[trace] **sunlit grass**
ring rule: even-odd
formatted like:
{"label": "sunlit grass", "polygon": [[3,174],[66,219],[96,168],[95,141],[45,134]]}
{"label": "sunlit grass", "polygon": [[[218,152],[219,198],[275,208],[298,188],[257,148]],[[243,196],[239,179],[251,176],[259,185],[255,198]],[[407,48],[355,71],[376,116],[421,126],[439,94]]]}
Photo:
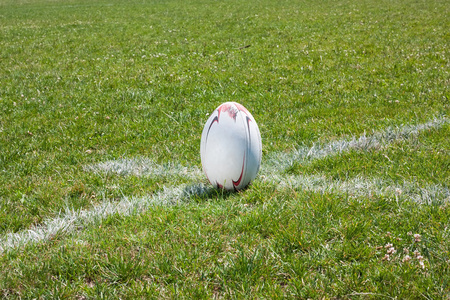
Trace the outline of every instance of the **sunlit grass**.
{"label": "sunlit grass", "polygon": [[[419,205],[408,197],[416,192],[360,194],[343,193],[345,185],[382,182],[381,188],[410,186],[430,192],[433,187],[449,191],[449,123],[384,143],[379,147],[347,147],[345,151],[320,156],[321,145],[346,144],[351,138],[448,118],[449,104],[449,8],[445,1],[247,1],[98,1],[0,0],[0,238],[38,228],[70,211],[88,213],[107,203],[119,204],[128,199],[150,199],[168,189],[207,183],[200,173],[199,138],[208,114],[223,101],[238,101],[248,108],[258,123],[263,139],[263,163],[262,174],[248,190],[238,194],[208,193],[190,197],[183,205],[147,206],[131,215],[118,213],[48,235],[37,243],[11,248],[0,256],[0,289],[2,297],[23,298],[174,297],[197,298],[225,297],[272,298],[284,296],[306,298],[444,298],[449,297],[448,238],[448,201],[441,199],[433,205]],[[317,156],[295,161],[303,149],[317,150]],[[302,188],[315,176],[322,178],[319,188]],[[270,164],[273,157],[290,159],[289,164]],[[294,177],[292,186],[280,183]],[[424,259],[418,260],[413,251],[418,250]],[[421,234],[421,242],[415,242],[414,234]],[[387,254],[393,246],[397,252]]]}

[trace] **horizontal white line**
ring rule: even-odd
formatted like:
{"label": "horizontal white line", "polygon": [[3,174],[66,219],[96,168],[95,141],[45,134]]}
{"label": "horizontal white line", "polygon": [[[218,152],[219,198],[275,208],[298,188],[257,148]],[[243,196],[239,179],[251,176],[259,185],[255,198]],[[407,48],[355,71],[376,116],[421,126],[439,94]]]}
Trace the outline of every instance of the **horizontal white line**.
{"label": "horizontal white line", "polygon": [[84,170],[93,172],[97,174],[102,173],[114,173],[123,176],[141,176],[164,177],[181,177],[191,179],[201,179],[202,173],[199,169],[194,167],[189,168],[175,163],[170,163],[162,165],[157,164],[149,158],[143,157],[138,157],[136,158],[126,158],[108,161],[90,165],[84,167]]}
{"label": "horizontal white line", "polygon": [[41,241],[50,239],[57,234],[72,232],[89,225],[99,223],[107,217],[115,214],[125,216],[138,214],[152,206],[157,205],[162,205],[164,206],[182,204],[186,202],[193,196],[201,196],[211,192],[215,189],[199,184],[189,186],[185,185],[171,188],[164,188],[163,190],[152,195],[141,197],[125,197],[116,203],[108,200],[88,210],[68,210],[63,214],[53,219],[48,219],[42,224],[20,232],[7,234],[0,239],[0,253],[15,248],[29,244],[37,243]]}
{"label": "horizontal white line", "polygon": [[[198,197],[207,196],[216,191],[213,187],[200,184],[193,185],[183,185],[171,188],[165,188],[160,192],[145,197],[125,197],[118,202],[105,201],[89,210],[68,210],[59,217],[47,220],[42,224],[21,232],[8,234],[0,239],[0,252],[50,239],[57,234],[66,234],[89,225],[100,223],[104,219],[114,214],[125,216],[138,214],[152,206],[157,205],[167,206],[187,203],[191,197]],[[285,177],[278,175],[267,176],[263,177],[263,181],[275,183],[279,189],[291,188],[318,193],[328,193],[346,195],[352,198],[367,197],[386,197],[393,200],[400,201],[411,200],[423,204],[441,204],[450,201],[450,193],[449,189],[439,185],[433,185],[425,188],[405,181],[402,185],[393,185],[381,179],[367,179],[360,177],[347,180],[332,180],[324,176],[306,176],[302,175]]]}
{"label": "horizontal white line", "polygon": [[[275,154],[270,156],[263,167],[264,171],[261,177],[263,181],[270,181],[276,184],[281,188],[297,188],[322,193],[332,193],[343,194],[355,197],[387,196],[391,199],[402,200],[409,199],[419,203],[438,204],[445,202],[450,202],[450,193],[448,188],[438,185],[423,187],[407,182],[399,186],[395,186],[381,179],[367,179],[360,177],[345,181],[341,181],[328,179],[324,176],[280,176],[281,172],[295,161],[309,161],[355,149],[366,150],[385,146],[394,141],[418,134],[422,131],[440,127],[449,121],[445,118],[439,118],[423,124],[404,126],[375,133],[368,137],[364,135],[358,138],[333,142],[322,146],[318,144],[310,148],[300,148],[288,154]],[[117,214],[125,216],[142,212],[154,205],[175,205],[185,203],[193,196],[204,196],[216,190],[212,187],[199,184],[192,185],[182,185],[175,187],[166,187],[161,191],[145,197],[125,197],[117,203],[107,200],[90,209],[84,210],[68,210],[56,218],[46,220],[41,224],[20,232],[7,234],[0,238],[0,253],[15,248],[47,240],[58,234],[69,233],[89,225],[99,223],[109,216]],[[181,176],[197,182],[204,177],[198,168],[189,168],[176,164],[159,165],[146,158],[120,159],[87,166],[84,170],[99,173],[110,172],[125,176],[131,175],[138,176],[164,176],[168,177]]]}
{"label": "horizontal white line", "polygon": [[[412,136],[416,136],[425,130],[437,129],[448,123],[449,119],[443,117],[435,118],[425,123],[414,125],[406,125],[395,127],[390,127],[382,131],[375,132],[368,136],[364,134],[357,138],[342,139],[325,144],[316,143],[311,147],[300,147],[288,153],[274,153],[264,158],[261,168],[261,175],[277,174],[296,163],[307,164],[313,161],[353,150],[360,150],[364,151],[382,148],[390,144],[395,141],[406,139]],[[86,166],[84,170],[96,173],[113,173],[124,176],[132,175],[137,176],[168,177],[182,177],[194,180],[198,180],[202,178],[203,174],[200,169],[193,167],[189,168],[178,164],[171,163],[163,165],[159,165],[147,158],[143,157],[136,158],[127,158],[108,161]]]}
{"label": "horizontal white line", "polygon": [[411,136],[415,136],[424,131],[432,129],[437,129],[448,123],[449,119],[442,117],[440,118],[435,118],[426,123],[414,125],[405,125],[397,127],[390,127],[382,131],[374,132],[371,136],[362,135],[358,138],[354,137],[349,139],[343,139],[323,145],[319,144],[315,144],[311,147],[300,147],[288,153],[275,153],[266,158],[264,166],[261,168],[262,174],[268,174],[279,173],[296,163],[306,164],[314,160],[321,159],[330,156],[336,155],[353,150],[361,150],[365,151],[384,147],[395,141],[406,139]]}
{"label": "horizontal white line", "polygon": [[311,176],[301,175],[282,176],[278,175],[273,175],[262,179],[265,181],[269,181],[276,184],[279,188],[291,188],[320,193],[328,193],[346,195],[353,198],[368,197],[385,197],[399,201],[403,201],[407,200],[416,202],[420,204],[441,204],[450,202],[450,190],[442,185],[433,185],[425,187],[421,187],[417,184],[406,181],[399,185],[393,184],[385,180],[377,178],[369,179],[361,177],[361,176],[347,180],[333,180],[323,175],[315,175]]}

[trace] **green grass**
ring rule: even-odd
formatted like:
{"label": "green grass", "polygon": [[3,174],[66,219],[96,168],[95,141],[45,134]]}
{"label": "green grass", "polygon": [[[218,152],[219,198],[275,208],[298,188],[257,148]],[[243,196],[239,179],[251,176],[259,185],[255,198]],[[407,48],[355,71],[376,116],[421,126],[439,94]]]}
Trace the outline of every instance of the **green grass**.
{"label": "green grass", "polygon": [[[332,1],[254,1],[170,0],[166,1],[0,0],[0,240],[10,233],[19,233],[58,216],[64,209],[89,210],[106,200],[117,202],[126,197],[143,197],[185,183],[198,183],[188,178],[164,176],[123,176],[112,173],[86,172],[86,166],[115,159],[146,157],[159,164],[173,163],[200,168],[199,146],[202,129],[208,115],[223,101],[238,101],[248,108],[259,124],[263,141],[263,160],[274,153],[291,151],[297,147],[325,143],[405,124],[421,124],[437,116],[449,117],[449,4],[445,1]],[[321,298],[450,298],[448,204],[427,206],[405,201],[396,202],[388,196],[360,197],[281,188],[269,180],[258,178],[250,188],[239,194],[210,193],[173,207],[156,206],[140,214],[125,217],[114,215],[70,233],[57,234],[50,240],[8,250],[0,255],[0,290],[2,297],[23,298],[177,297],[272,298],[280,297]],[[322,175],[332,179],[377,178],[393,184],[412,182],[425,189],[433,184],[447,190],[450,182],[449,124],[368,151],[354,150],[292,166],[279,175]],[[404,263],[403,248],[422,253],[425,268],[420,267],[416,258]],[[384,261],[387,243],[392,243],[397,252]],[[409,232],[422,235],[420,243]]]}
{"label": "green grass", "polygon": [[[29,248],[25,251],[5,255],[3,259],[11,267],[4,275],[3,284],[24,297],[75,297],[83,295],[90,297],[133,297],[147,295],[195,297],[199,296],[210,297],[217,295],[241,297],[281,297],[281,295],[318,298],[336,295],[346,298],[353,294],[390,295],[405,298],[426,296],[438,298],[445,295],[448,275],[448,237],[449,207],[418,206],[413,204],[396,205],[384,199],[355,201],[330,195],[318,195],[296,191],[277,192],[271,186],[258,186],[258,190],[226,198],[221,197],[182,207],[156,208],[136,217],[107,219],[101,226],[91,227],[68,238],[58,237],[47,243]],[[420,267],[417,259],[402,263],[404,249],[420,251],[425,258],[426,270]],[[397,251],[390,261],[382,261],[386,251],[384,246],[391,242]],[[409,232],[422,234],[421,242],[415,242]]]}

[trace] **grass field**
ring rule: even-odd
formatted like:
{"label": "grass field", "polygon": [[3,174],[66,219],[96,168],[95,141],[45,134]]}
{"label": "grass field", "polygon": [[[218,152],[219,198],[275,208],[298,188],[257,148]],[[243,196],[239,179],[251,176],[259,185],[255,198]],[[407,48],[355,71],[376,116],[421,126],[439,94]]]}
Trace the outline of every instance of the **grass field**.
{"label": "grass field", "polygon": [[[4,298],[80,299],[103,298],[221,298],[450,299],[450,18],[450,1],[382,0],[250,1],[222,0],[129,0],[0,0],[0,295]],[[258,122],[263,142],[263,159],[259,177],[242,193],[227,193],[211,188],[201,170],[199,150],[201,132],[209,114],[222,102],[235,101],[247,107]]]}

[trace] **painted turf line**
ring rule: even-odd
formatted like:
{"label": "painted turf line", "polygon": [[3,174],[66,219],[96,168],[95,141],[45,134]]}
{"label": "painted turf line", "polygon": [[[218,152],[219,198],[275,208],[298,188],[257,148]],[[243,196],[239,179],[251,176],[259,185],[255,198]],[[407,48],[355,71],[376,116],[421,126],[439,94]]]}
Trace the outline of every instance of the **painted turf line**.
{"label": "painted turf line", "polygon": [[65,234],[79,230],[87,226],[100,223],[109,216],[114,215],[128,216],[138,214],[153,206],[165,206],[182,204],[189,201],[191,197],[196,196],[196,197],[213,193],[215,189],[199,184],[194,185],[181,185],[177,187],[169,188],[165,188],[161,191],[149,196],[141,197],[125,197],[121,200],[117,202],[105,201],[94,207],[88,210],[69,210],[54,219],[48,219],[44,223],[21,232],[7,234],[0,239],[0,254],[8,250],[43,241],[48,240],[59,234]]}
{"label": "painted turf line", "polygon": [[[269,157],[263,165],[261,178],[265,181],[270,181],[276,184],[281,188],[295,188],[323,193],[331,193],[346,194],[352,197],[386,196],[395,199],[408,199],[421,203],[435,203],[450,202],[450,194],[449,189],[439,185],[422,188],[407,182],[399,186],[393,186],[389,183],[380,179],[369,180],[360,177],[346,181],[332,180],[328,179],[324,176],[281,176],[280,173],[297,160],[303,163],[352,150],[366,150],[383,147],[397,140],[405,139],[412,135],[416,135],[425,130],[437,129],[450,121],[445,118],[437,118],[426,123],[412,126],[404,126],[375,133],[371,136],[364,135],[358,138],[337,141],[323,145],[317,144],[310,148],[300,148],[288,154],[276,154]],[[186,203],[191,197],[206,195],[213,192],[213,188],[199,184],[194,185],[182,185],[175,187],[166,187],[161,191],[145,197],[125,197],[117,203],[107,200],[88,210],[68,210],[56,218],[46,220],[42,224],[20,232],[7,234],[0,238],[0,253],[15,248],[51,239],[55,235],[73,232],[88,225],[100,223],[103,219],[115,214],[126,216],[139,213],[155,205],[174,205]],[[163,176],[170,177],[179,176],[194,180],[203,179],[203,173],[197,168],[189,168],[176,164],[159,165],[147,158],[120,159],[87,166],[83,169],[99,174],[104,173],[114,173],[124,176]]]}
{"label": "painted turf line", "polygon": [[362,177],[358,177],[347,180],[333,180],[323,175],[295,175],[288,176],[272,175],[262,180],[274,183],[279,189],[289,188],[325,194],[323,193],[346,195],[352,198],[370,197],[386,197],[398,201],[408,200],[422,204],[437,205],[445,203],[450,203],[450,190],[442,185],[433,185],[425,187],[420,187],[419,185],[406,181],[399,185],[393,184],[385,180],[377,178],[369,179]]}
{"label": "painted turf line", "polygon": [[374,134],[367,136],[365,133],[358,138],[354,137],[349,139],[343,139],[322,145],[317,143],[311,147],[300,147],[288,153],[275,153],[266,158],[264,167],[261,170],[263,175],[275,174],[281,172],[296,163],[307,164],[313,161],[327,157],[336,155],[354,150],[367,151],[373,149],[379,149],[387,146],[393,142],[410,138],[412,136],[416,136],[425,130],[438,129],[448,123],[450,120],[444,117],[436,118],[425,123],[414,125],[405,125],[397,127],[390,127],[382,131],[374,132]]}
{"label": "painted turf line", "polygon": [[171,163],[160,165],[157,164],[148,158],[144,157],[132,158],[134,159],[125,158],[103,162],[96,164],[85,166],[83,170],[99,174],[106,173],[112,173],[124,176],[141,176],[164,177],[182,177],[195,180],[201,178],[203,174],[200,169],[186,167],[179,164]]}
{"label": "painted turf line", "polygon": [[[160,206],[181,205],[188,202],[191,197],[200,197],[214,193],[217,189],[201,184],[195,185],[183,185],[172,188],[167,188],[150,196],[138,197],[125,197],[118,202],[105,201],[88,210],[68,210],[59,217],[47,220],[42,224],[18,233],[10,233],[0,239],[0,253],[12,249],[50,239],[59,234],[67,234],[91,225],[100,223],[109,216],[114,215],[128,216],[138,214],[155,205]],[[360,177],[349,180],[331,180],[325,176],[301,176],[303,175],[283,177],[279,175],[273,175],[262,179],[276,184],[279,189],[290,188],[319,193],[325,193],[346,195],[352,198],[380,196],[384,196],[397,201],[410,200],[423,204],[441,204],[450,201],[450,190],[437,184],[427,188],[423,188],[408,182],[396,186],[388,184],[385,180],[377,179],[370,180]]]}
{"label": "painted turf line", "polygon": [[[343,139],[324,144],[317,143],[311,147],[299,147],[288,153],[274,153],[263,159],[260,174],[265,175],[278,174],[296,163],[307,164],[315,160],[355,150],[367,151],[373,149],[380,149],[387,146],[393,142],[410,138],[412,136],[416,136],[425,130],[438,129],[448,123],[450,120],[444,117],[440,118],[435,118],[425,123],[414,125],[406,125],[395,127],[390,127],[382,131],[375,132],[371,135],[364,134],[359,137],[354,137],[347,139]],[[136,158],[130,159],[125,158],[123,159],[112,160],[87,166],[83,169],[99,174],[104,173],[113,173],[124,176],[132,175],[136,176],[169,177],[173,177],[177,176],[195,180],[203,178],[203,174],[200,169],[184,167],[178,164],[171,164],[159,165],[147,158]]]}

